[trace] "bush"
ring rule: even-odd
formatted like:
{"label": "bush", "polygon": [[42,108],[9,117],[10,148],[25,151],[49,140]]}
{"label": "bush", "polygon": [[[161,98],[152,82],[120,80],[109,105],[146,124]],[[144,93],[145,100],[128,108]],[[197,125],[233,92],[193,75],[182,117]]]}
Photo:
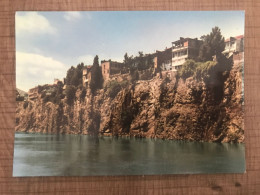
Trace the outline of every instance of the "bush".
{"label": "bush", "polygon": [[186,78],[193,76],[198,64],[199,63],[197,63],[193,60],[187,60],[181,68],[179,72],[178,70],[178,76],[184,79],[188,79]]}
{"label": "bush", "polygon": [[113,99],[113,97],[114,99],[119,92],[120,92],[121,88],[121,87],[120,83],[114,80],[113,80],[108,83],[107,84],[105,87],[105,89],[107,92],[109,97]]}
{"label": "bush", "polygon": [[205,82],[206,81],[212,76],[213,76],[214,73],[216,68],[217,62],[209,61],[208,61],[204,63],[200,63],[198,64],[194,73],[194,75],[198,80],[202,80],[202,78]]}
{"label": "bush", "polygon": [[121,81],[123,82],[118,82],[114,80],[113,80],[109,82],[108,82],[105,87],[105,91],[107,91],[109,97],[113,99],[113,98],[117,97],[116,96],[122,89],[127,87],[129,83],[127,80]]}

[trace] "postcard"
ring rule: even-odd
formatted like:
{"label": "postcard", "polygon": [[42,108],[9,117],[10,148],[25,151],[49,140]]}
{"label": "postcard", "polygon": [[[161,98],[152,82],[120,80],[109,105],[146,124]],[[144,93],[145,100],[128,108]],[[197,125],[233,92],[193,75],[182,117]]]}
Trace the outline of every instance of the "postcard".
{"label": "postcard", "polygon": [[13,165],[13,177],[40,176],[82,176],[137,175],[200,174],[231,173],[245,173],[244,98],[244,11],[82,11],[54,12],[18,11],[15,18],[16,60],[16,119]]}

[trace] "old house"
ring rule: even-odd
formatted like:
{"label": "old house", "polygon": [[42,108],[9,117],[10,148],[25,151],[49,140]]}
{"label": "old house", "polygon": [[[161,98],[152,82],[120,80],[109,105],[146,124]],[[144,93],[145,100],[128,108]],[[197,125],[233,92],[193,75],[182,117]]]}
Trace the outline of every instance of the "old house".
{"label": "old house", "polygon": [[154,73],[158,73],[158,72],[167,70],[171,70],[172,66],[171,68],[172,52],[172,48],[168,48],[167,50],[167,48],[163,51],[155,51],[157,52],[153,54],[154,58]]}
{"label": "old house", "polygon": [[39,86],[29,89],[28,95],[28,99],[31,100],[33,100],[37,98],[39,94]]}
{"label": "old house", "polygon": [[197,39],[198,38],[193,39],[189,38],[184,38],[180,37],[180,39],[174,42],[172,42],[172,68],[173,70],[177,70],[184,64],[187,59],[194,59],[198,57],[199,53],[199,49],[202,43],[202,41]]}
{"label": "old house", "polygon": [[[56,78],[54,79],[54,83],[52,84],[57,85],[61,83],[61,84],[65,83],[61,80]],[[63,80],[64,80],[64,79],[63,78]]]}
{"label": "old house", "polygon": [[102,73],[103,77],[105,80],[110,78],[113,75],[120,74],[121,72],[124,68],[123,63],[118,62],[109,60],[110,61],[104,61],[106,60],[102,61],[101,60]]}
{"label": "old house", "polygon": [[231,37],[225,40],[225,48],[223,52],[222,53],[227,55],[229,57],[235,53],[243,52],[244,50],[244,35],[239,35],[241,36]]}
{"label": "old house", "polygon": [[86,66],[83,68],[82,74],[82,78],[83,86],[86,86],[84,87],[88,86],[89,83],[91,79],[91,72],[90,74],[92,66],[90,65]]}
{"label": "old house", "polygon": [[223,52],[222,53],[228,57],[233,59],[234,65],[236,65],[240,63],[241,62],[243,62],[244,58],[244,35],[238,35],[240,36],[232,37],[231,37],[225,40],[225,48]]}

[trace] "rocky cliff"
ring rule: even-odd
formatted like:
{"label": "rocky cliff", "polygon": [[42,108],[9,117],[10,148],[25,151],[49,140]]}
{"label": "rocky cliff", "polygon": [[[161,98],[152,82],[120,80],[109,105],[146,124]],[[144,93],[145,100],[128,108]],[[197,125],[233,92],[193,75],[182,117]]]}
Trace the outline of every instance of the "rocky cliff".
{"label": "rocky cliff", "polygon": [[96,95],[92,95],[88,88],[85,98],[80,97],[82,90],[78,89],[73,104],[70,105],[66,103],[66,97],[58,103],[46,102],[45,104],[40,95],[35,100],[17,103],[16,131],[55,133],[62,133],[85,134],[115,136],[125,136],[146,137],[168,139],[225,142],[244,142],[242,98],[242,71],[241,64],[232,67],[231,71],[226,73],[222,84],[219,84],[217,80],[207,83],[203,80],[199,80],[192,76],[184,79],[177,76],[170,79],[154,78],[150,80],[140,80],[134,83],[130,83],[119,91],[114,97],[109,96],[107,89],[98,90]]}

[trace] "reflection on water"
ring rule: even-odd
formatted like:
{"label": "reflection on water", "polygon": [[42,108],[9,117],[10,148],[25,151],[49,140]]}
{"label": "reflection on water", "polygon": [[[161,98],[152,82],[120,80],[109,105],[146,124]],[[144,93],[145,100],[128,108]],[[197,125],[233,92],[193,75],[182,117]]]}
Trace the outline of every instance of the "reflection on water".
{"label": "reflection on water", "polygon": [[116,138],[108,137],[96,138],[85,135],[66,135],[15,133],[15,142],[13,172],[13,176],[75,176],[98,175],[143,175],[166,174],[208,173],[241,173],[245,172],[245,165],[244,144],[230,144],[190,142],[147,139],[123,138]]}

